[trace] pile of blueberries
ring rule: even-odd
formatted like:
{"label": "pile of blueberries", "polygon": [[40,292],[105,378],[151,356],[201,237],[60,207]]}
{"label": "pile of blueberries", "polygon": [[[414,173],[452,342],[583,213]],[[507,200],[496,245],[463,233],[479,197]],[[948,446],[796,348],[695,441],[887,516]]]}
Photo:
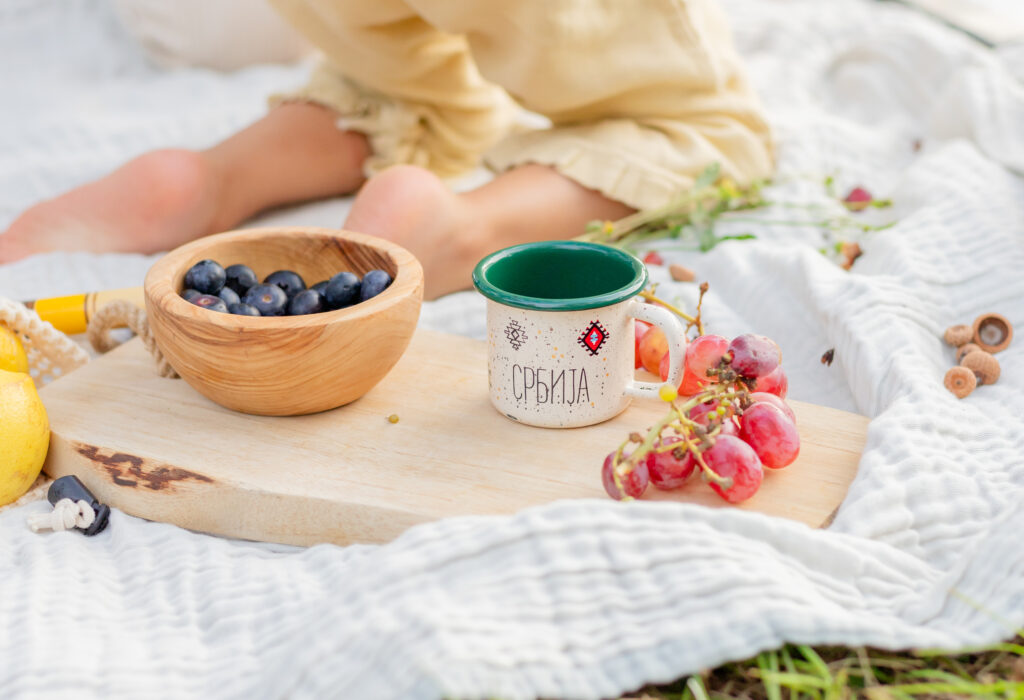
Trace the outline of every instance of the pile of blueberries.
{"label": "pile of blueberries", "polygon": [[214,260],[206,259],[195,264],[187,271],[181,296],[192,304],[215,311],[248,316],[274,316],[311,314],[347,307],[377,296],[391,284],[392,278],[387,272],[377,269],[367,272],[362,278],[349,271],[341,272],[308,288],[300,275],[287,269],[272,272],[261,284],[251,267],[237,263],[224,268]]}

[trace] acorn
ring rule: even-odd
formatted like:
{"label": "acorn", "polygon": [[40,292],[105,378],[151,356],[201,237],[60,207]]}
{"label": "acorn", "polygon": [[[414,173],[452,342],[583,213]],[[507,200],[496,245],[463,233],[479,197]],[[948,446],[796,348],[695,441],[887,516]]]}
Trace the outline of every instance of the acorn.
{"label": "acorn", "polygon": [[992,384],[996,382],[1000,375],[1000,365],[993,355],[983,350],[976,350],[965,355],[961,361],[960,366],[965,367],[972,371],[976,376],[980,384]]}
{"label": "acorn", "polygon": [[973,342],[978,345],[986,352],[995,353],[1004,349],[1010,344],[1013,334],[1012,324],[1003,316],[995,313],[988,313],[978,316],[975,320],[973,326]]}
{"label": "acorn", "polygon": [[975,334],[971,326],[960,324],[951,326],[945,330],[944,339],[946,343],[954,347],[959,347],[971,342]]}
{"label": "acorn", "polygon": [[974,390],[977,385],[977,379],[974,373],[970,369],[961,366],[957,366],[950,369],[946,374],[944,380],[944,384],[947,389],[959,398],[963,398],[967,396]]}
{"label": "acorn", "polygon": [[696,275],[694,271],[680,264],[673,263],[669,267],[669,272],[672,279],[681,282],[691,282],[695,280]]}
{"label": "acorn", "polygon": [[956,357],[957,364],[960,364],[964,356],[970,352],[975,351],[982,351],[981,347],[974,343],[970,342],[957,348]]}

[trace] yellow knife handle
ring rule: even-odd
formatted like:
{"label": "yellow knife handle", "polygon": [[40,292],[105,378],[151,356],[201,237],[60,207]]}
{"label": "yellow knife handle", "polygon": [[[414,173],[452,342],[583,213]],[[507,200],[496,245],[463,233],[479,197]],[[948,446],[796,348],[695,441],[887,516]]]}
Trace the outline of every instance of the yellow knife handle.
{"label": "yellow knife handle", "polygon": [[25,303],[29,308],[33,308],[42,320],[50,322],[55,328],[69,335],[84,333],[90,320],[96,312],[108,303],[117,300],[127,300],[144,309],[144,296],[142,287],[103,291],[37,300]]}

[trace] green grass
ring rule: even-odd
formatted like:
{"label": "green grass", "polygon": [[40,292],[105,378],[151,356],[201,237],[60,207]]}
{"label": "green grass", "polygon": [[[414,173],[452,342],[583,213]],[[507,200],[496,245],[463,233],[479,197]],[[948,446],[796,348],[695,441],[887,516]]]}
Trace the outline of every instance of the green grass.
{"label": "green grass", "polygon": [[907,700],[959,698],[980,698],[1024,700],[1024,636],[1023,632],[1012,641],[983,648],[967,649],[955,653],[924,650],[897,653],[861,647],[816,647],[789,645],[775,651],[765,652],[745,661],[732,663],[666,685],[646,687],[620,700],[708,700],[722,698],[757,700],[840,700],[850,698],[864,698],[868,700]]}

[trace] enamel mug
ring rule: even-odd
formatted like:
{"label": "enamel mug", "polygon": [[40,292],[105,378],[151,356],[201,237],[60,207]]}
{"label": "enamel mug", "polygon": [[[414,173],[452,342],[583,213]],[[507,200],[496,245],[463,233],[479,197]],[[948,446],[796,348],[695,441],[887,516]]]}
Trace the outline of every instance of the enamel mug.
{"label": "enamel mug", "polygon": [[662,383],[638,381],[634,378],[635,356],[634,318],[656,324],[668,339],[671,373],[667,382],[679,386],[686,343],[684,327],[671,312],[636,298],[648,281],[646,265],[625,251],[597,244],[574,241],[549,241],[518,245],[492,253],[479,262],[473,273],[474,286],[487,298],[488,366],[490,400],[497,410],[510,419],[533,426],[564,428],[585,426],[608,420],[623,411],[634,397],[657,397]]}

